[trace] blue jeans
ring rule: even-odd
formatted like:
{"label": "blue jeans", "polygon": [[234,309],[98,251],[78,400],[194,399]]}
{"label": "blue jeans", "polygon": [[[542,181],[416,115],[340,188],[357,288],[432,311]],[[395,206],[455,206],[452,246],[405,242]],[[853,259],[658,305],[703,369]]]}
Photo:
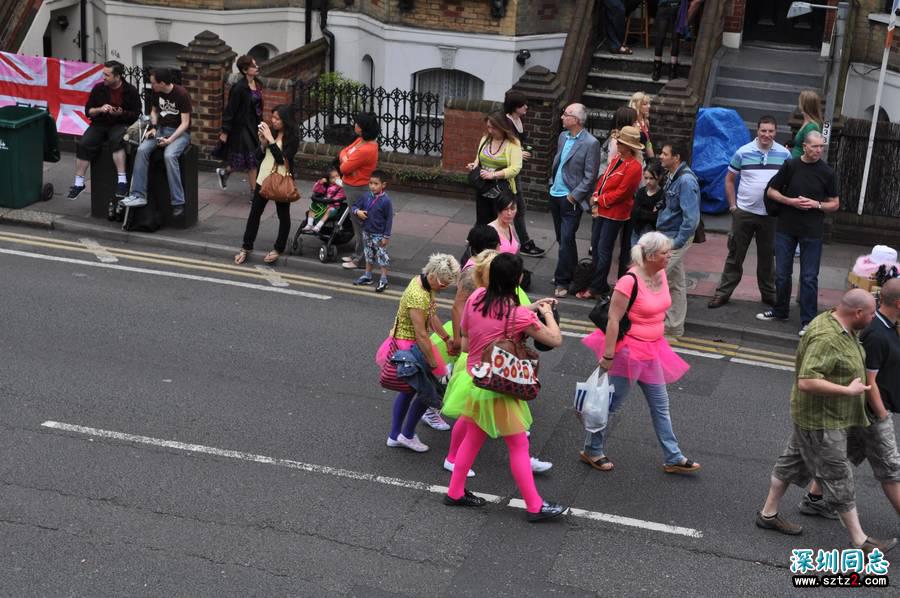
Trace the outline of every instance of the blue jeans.
{"label": "blue jeans", "polygon": [[[185,204],[184,190],[182,185],[179,158],[191,142],[189,132],[184,132],[164,149],[164,157],[172,205],[181,205]],[[147,179],[150,156],[157,146],[158,138],[170,136],[176,129],[171,127],[159,127],[154,138],[144,140],[139,146],[135,160],[131,188],[132,195],[146,197],[147,191]]]}
{"label": "blue jeans", "polygon": [[[681,452],[673,430],[670,416],[669,401],[666,385],[661,385],[638,382],[645,397],[649,408],[653,426],[665,457],[665,464],[680,464],[686,459]],[[600,456],[605,455],[605,438],[611,430],[612,421],[631,389],[631,382],[625,377],[610,377],[610,382],[614,387],[615,391],[611,400],[609,418],[606,428],[594,433],[588,432],[585,439],[584,452],[590,456]]]}
{"label": "blue jeans", "polygon": [[776,281],[776,303],[773,309],[775,317],[786,319],[789,315],[792,286],[793,262],[796,248],[799,243],[800,253],[800,285],[798,298],[801,314],[801,326],[808,324],[817,314],[818,276],[822,251],[822,239],[795,237],[776,231],[775,239]]}
{"label": "blue jeans", "polygon": [[588,288],[594,295],[607,294],[610,290],[608,279],[614,247],[623,222],[612,220],[602,217],[592,218],[591,244],[593,252],[594,270],[590,284]]}
{"label": "blue jeans", "polygon": [[610,51],[616,52],[623,44],[625,35],[626,11],[623,0],[604,0],[606,12],[606,29],[607,45]]}
{"label": "blue jeans", "polygon": [[558,260],[554,276],[556,287],[567,287],[571,283],[575,267],[578,261],[576,238],[576,233],[579,227],[582,214],[582,209],[577,204],[573,205],[564,197],[549,196],[549,203],[550,209],[553,220],[556,239],[559,247]]}

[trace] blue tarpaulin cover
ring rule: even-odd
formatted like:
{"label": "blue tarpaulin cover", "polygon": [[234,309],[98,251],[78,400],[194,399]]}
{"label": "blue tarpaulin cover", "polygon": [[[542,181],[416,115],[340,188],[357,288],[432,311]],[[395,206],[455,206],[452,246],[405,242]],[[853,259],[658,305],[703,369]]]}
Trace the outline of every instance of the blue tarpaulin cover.
{"label": "blue tarpaulin cover", "polygon": [[724,108],[700,108],[696,121],[693,145],[691,167],[699,179],[701,190],[701,212],[713,214],[722,213],[728,211],[728,205],[724,190],[724,182],[729,162],[737,149],[750,141],[750,134],[743,120],[735,110]]}

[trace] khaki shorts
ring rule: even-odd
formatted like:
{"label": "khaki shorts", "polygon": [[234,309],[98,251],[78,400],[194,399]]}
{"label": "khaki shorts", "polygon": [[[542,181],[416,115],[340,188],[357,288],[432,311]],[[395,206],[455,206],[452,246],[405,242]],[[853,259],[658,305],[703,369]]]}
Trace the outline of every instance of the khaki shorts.
{"label": "khaki shorts", "polygon": [[780,480],[806,488],[813,477],[822,488],[824,498],[837,512],[846,512],[855,508],[855,486],[851,464],[847,454],[848,430],[806,430],[795,425],[792,435],[785,451],[777,460],[773,470],[773,476]]}
{"label": "khaki shorts", "polygon": [[871,421],[868,427],[856,427],[849,430],[847,445],[848,458],[854,465],[858,465],[864,460],[868,460],[874,476],[879,482],[900,482],[900,453],[897,446],[893,418],[889,417],[882,421]]}

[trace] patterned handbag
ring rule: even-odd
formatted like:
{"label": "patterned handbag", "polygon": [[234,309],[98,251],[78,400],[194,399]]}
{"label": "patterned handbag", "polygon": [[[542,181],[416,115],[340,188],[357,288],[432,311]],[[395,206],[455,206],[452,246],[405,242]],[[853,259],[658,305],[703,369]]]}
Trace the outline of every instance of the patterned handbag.
{"label": "patterned handbag", "polygon": [[392,360],[393,355],[397,352],[398,347],[394,338],[399,320],[399,318],[395,320],[395,324],[391,333],[391,343],[389,347],[389,353],[386,361],[382,367],[380,377],[380,384],[383,388],[399,392],[414,393],[414,389],[397,375],[397,366]]}
{"label": "patterned handbag", "polygon": [[504,333],[504,337],[491,343],[482,351],[481,362],[470,370],[475,386],[509,395],[528,402],[536,398],[540,390],[540,382],[538,378],[539,354],[528,347],[523,340],[515,341],[509,333],[509,327],[513,308],[507,316]]}

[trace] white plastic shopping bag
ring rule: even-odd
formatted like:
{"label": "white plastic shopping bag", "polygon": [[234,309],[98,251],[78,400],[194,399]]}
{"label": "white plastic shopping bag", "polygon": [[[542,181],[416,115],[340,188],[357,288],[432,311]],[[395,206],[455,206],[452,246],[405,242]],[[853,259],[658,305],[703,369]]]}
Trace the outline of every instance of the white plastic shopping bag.
{"label": "white plastic shopping bag", "polygon": [[574,401],[574,407],[581,417],[585,430],[589,432],[596,432],[606,427],[608,420],[610,402],[615,388],[610,384],[608,374],[604,371],[601,376],[601,368],[597,367],[585,382],[577,382]]}

